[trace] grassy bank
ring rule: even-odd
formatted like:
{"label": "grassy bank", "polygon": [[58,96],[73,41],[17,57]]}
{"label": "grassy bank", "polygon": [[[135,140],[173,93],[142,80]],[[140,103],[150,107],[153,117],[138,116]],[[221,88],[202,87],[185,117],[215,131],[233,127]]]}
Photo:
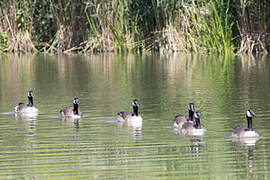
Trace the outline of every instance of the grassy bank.
{"label": "grassy bank", "polygon": [[188,0],[179,1],[179,0],[164,1],[158,0],[124,0],[120,1],[114,0],[63,0],[59,1],[45,0],[0,0],[0,51],[23,52],[32,52],[37,51],[53,53],[58,52],[73,52],[92,53],[112,51],[159,51],[164,52],[187,51],[200,51],[214,53],[230,53],[232,52],[249,53],[270,52],[270,22],[269,18],[270,12],[270,2],[266,0],[251,1],[205,0],[196,1]]}

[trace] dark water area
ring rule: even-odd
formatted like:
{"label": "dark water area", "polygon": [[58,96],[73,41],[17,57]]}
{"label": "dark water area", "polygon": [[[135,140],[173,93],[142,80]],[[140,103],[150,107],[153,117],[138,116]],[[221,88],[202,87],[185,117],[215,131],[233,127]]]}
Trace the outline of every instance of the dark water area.
{"label": "dark water area", "polygon": [[[168,56],[146,55],[118,55],[112,54],[89,56],[40,56],[28,55],[20,56],[5,54],[0,57],[0,179],[270,179],[270,172],[270,122],[270,57],[253,58],[249,57],[223,57],[213,56],[178,54]],[[205,136],[201,137],[182,136],[176,133],[173,127],[175,114],[188,114],[188,102],[194,102],[196,110],[200,111],[202,115],[201,121],[207,129]],[[253,120],[253,126],[260,135],[259,140],[254,144],[247,144],[239,142],[233,142],[230,138],[233,128],[239,125],[246,125],[245,112],[251,108],[257,115]],[[117,124],[117,111],[132,111],[131,101],[136,98],[140,101],[139,110],[143,118],[142,127],[136,128]],[[59,112],[63,106],[72,106],[74,96],[80,97],[80,108],[86,116],[77,123],[61,120]],[[38,116],[31,117],[19,116],[13,113],[15,107],[20,101],[27,102],[27,93],[30,89],[34,91],[34,103],[40,111]]]}

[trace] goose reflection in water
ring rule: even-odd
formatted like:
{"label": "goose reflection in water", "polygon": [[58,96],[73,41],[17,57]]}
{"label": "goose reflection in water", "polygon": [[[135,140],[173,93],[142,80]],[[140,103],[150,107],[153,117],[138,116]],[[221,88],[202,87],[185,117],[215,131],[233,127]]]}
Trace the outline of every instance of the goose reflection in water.
{"label": "goose reflection in water", "polygon": [[199,154],[203,152],[203,145],[202,147],[203,142],[201,137],[193,136],[192,136],[190,140],[190,150],[192,154],[193,157],[198,157],[201,155]]}
{"label": "goose reflection in water", "polygon": [[254,153],[254,147],[256,146],[248,146],[248,162],[249,172],[251,173],[255,173],[256,171],[256,165]]}
{"label": "goose reflection in water", "polygon": [[256,174],[256,164],[254,152],[255,145],[256,143],[259,139],[258,137],[254,138],[233,138],[233,141],[237,146],[242,147],[248,148],[247,156],[248,160],[248,170],[250,174],[249,177],[252,177],[249,179],[257,179]]}
{"label": "goose reflection in water", "polygon": [[35,135],[36,125],[36,121],[37,115],[33,116],[25,116],[21,114],[17,114],[16,112],[15,117],[15,119],[18,121],[22,122],[27,123],[28,129],[30,134],[29,135],[29,136],[33,136]]}
{"label": "goose reflection in water", "polygon": [[142,128],[142,124],[135,124],[131,121],[127,121],[121,122],[123,121],[118,121],[117,123],[119,127],[124,127],[131,128],[131,129],[140,131]]}
{"label": "goose reflection in water", "polygon": [[60,118],[62,119],[62,125],[69,126],[73,126],[76,130],[76,132],[78,132],[80,127],[80,119],[75,119],[71,117],[64,117]]}
{"label": "goose reflection in water", "polygon": [[119,120],[117,123],[119,128],[120,126],[123,130],[123,128],[127,130],[128,130],[129,135],[131,133],[132,133],[134,140],[139,140],[137,139],[141,138],[142,134],[142,124],[138,125],[135,125],[131,123],[128,121],[120,122]]}

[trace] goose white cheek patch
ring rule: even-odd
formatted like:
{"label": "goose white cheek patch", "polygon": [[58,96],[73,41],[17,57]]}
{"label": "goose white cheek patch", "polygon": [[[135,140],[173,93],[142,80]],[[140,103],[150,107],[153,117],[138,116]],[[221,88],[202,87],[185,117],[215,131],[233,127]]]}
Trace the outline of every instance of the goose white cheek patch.
{"label": "goose white cheek patch", "polygon": [[247,111],[247,115],[248,117],[252,117],[249,111]]}

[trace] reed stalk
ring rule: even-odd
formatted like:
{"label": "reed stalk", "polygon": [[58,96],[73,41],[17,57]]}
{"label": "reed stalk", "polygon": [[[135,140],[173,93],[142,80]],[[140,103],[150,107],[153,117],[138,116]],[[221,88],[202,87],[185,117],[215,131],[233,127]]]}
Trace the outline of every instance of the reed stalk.
{"label": "reed stalk", "polygon": [[158,0],[151,0],[147,1],[139,0],[63,0],[59,1],[45,0],[0,0],[0,51],[23,52],[43,51],[47,53],[66,52],[96,53],[109,51],[120,52],[154,51],[165,52],[190,51],[212,53],[226,54],[234,52],[251,54],[263,52],[270,52],[270,5],[268,0],[249,1],[241,0],[234,1],[230,0],[202,0],[198,1],[192,0],[172,0],[168,1]]}
{"label": "reed stalk", "polygon": [[220,1],[218,2],[214,0],[210,0],[208,3],[204,3],[198,4],[193,3],[192,5],[186,6],[184,8],[185,13],[184,14],[185,18],[187,21],[185,29],[188,38],[192,46],[192,50],[196,51],[200,51],[222,53],[229,53],[233,51],[234,47],[232,42],[233,38],[232,30],[233,23],[229,21],[228,6],[229,8],[229,0],[226,5],[224,1]]}

